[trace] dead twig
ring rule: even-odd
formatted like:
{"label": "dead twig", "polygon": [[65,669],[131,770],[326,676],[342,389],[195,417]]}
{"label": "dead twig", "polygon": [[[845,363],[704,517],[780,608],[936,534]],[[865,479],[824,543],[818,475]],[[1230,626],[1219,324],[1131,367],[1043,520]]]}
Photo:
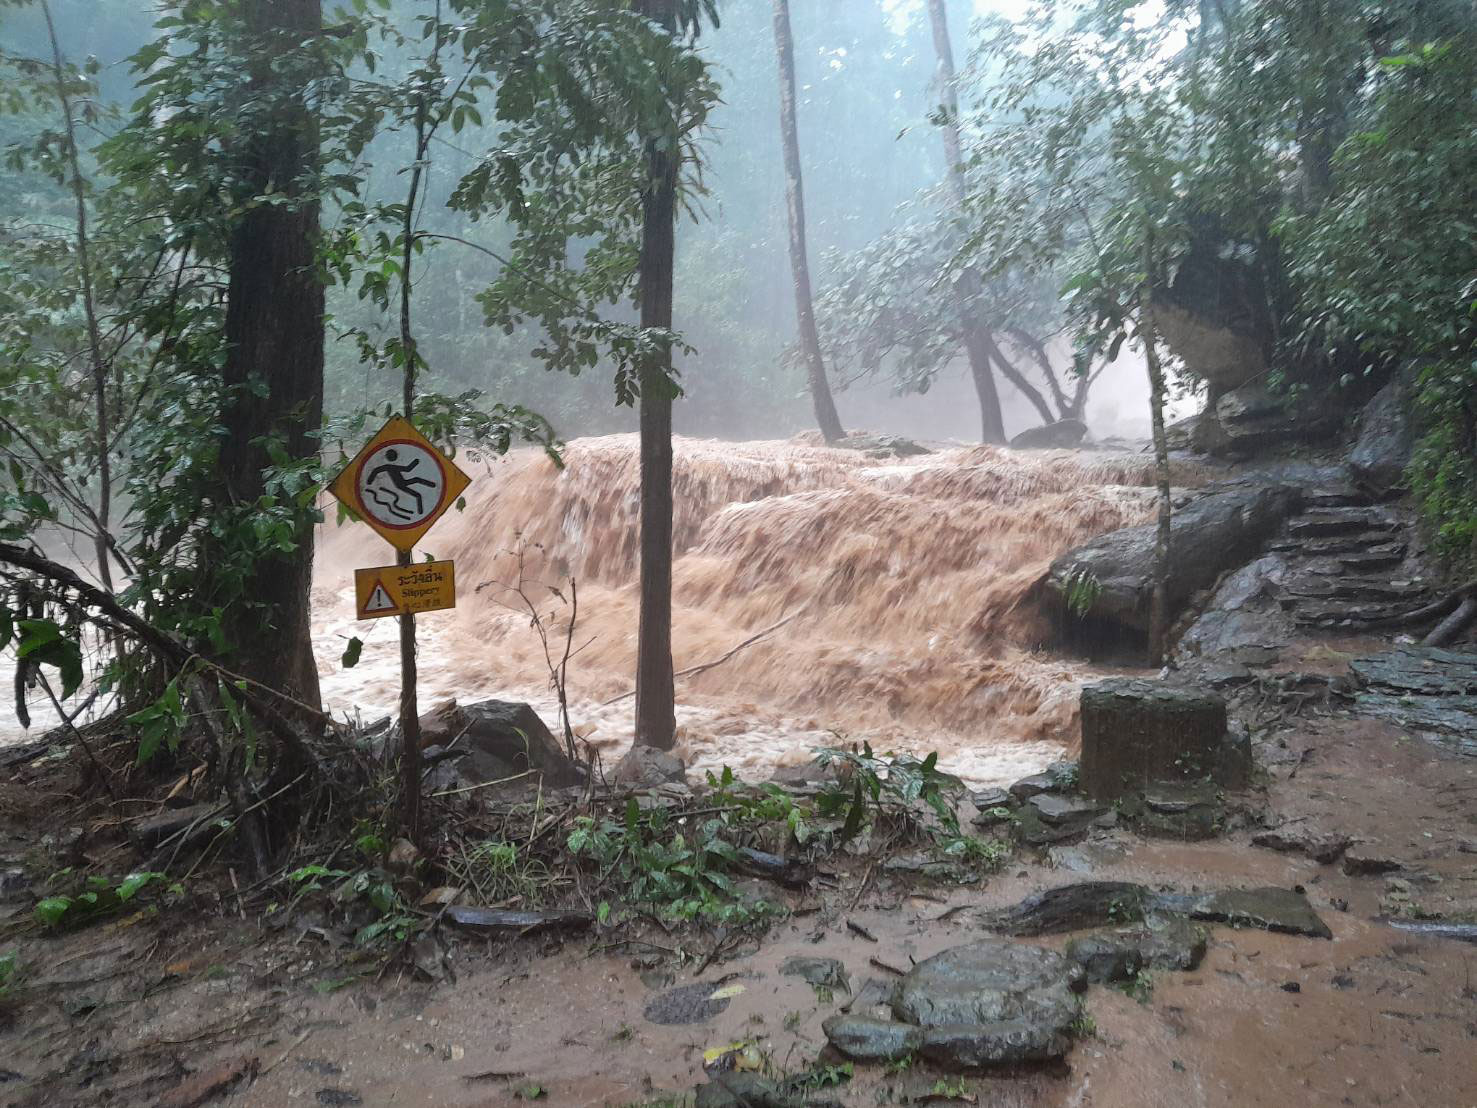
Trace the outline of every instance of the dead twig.
{"label": "dead twig", "polygon": [[[795,612],[737,644],[720,657],[676,672],[673,679],[696,676],[728,661],[744,649],[752,645],[790,622],[801,613]],[[602,703],[601,707],[612,706],[634,696],[636,691],[632,690]]]}

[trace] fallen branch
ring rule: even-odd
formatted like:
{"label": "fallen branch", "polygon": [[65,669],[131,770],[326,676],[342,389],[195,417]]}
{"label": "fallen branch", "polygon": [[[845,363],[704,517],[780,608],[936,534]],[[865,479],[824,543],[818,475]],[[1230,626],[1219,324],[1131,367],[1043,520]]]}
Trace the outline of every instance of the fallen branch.
{"label": "fallen branch", "polygon": [[1453,598],[1458,598],[1458,603],[1454,610],[1448,615],[1422,639],[1420,645],[1430,647],[1441,647],[1451,643],[1477,619],[1477,580],[1467,584],[1453,594]]}
{"label": "fallen branch", "polygon": [[[739,643],[724,654],[716,659],[677,671],[674,675],[674,679],[696,676],[728,661],[744,649],[752,645],[790,622],[801,613],[797,612],[790,615]],[[635,696],[635,690],[622,694],[603,703],[600,707],[608,707]]]}

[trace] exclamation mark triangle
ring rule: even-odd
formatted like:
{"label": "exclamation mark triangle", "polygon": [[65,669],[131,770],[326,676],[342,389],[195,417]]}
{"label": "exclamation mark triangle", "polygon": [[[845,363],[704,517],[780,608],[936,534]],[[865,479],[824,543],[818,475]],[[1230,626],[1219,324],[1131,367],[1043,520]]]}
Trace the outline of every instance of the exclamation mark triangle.
{"label": "exclamation mark triangle", "polygon": [[366,613],[393,610],[396,606],[381,581],[376,581],[375,585],[368,597],[363,609]]}

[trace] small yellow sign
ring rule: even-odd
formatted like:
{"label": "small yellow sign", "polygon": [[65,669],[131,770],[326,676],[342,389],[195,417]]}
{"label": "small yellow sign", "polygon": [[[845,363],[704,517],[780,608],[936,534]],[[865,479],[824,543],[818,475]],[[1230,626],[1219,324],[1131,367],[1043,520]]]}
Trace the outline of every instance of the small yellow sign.
{"label": "small yellow sign", "polygon": [[467,488],[471,479],[408,421],[396,415],[365,445],[329,486],[331,492],[397,549],[408,552]]}
{"label": "small yellow sign", "polygon": [[455,586],[454,563],[450,560],[420,563],[409,566],[391,566],[356,569],[355,574],[357,616],[366,619],[455,608]]}

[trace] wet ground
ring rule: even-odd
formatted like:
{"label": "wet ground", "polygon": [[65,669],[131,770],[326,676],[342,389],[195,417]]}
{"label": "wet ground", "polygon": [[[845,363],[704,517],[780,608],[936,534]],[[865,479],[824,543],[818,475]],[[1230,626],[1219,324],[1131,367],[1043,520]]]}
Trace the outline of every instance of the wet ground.
{"label": "wet ground", "polygon": [[[224,1104],[514,1105],[533,1097],[555,1106],[663,1104],[662,1091],[686,1091],[702,1081],[704,1050],[746,1040],[769,1065],[792,1071],[809,1067],[826,1045],[819,1025],[847,996],[825,996],[777,968],[792,953],[841,958],[855,990],[933,953],[983,934],[972,908],[1003,906],[1043,887],[1091,878],[1119,878],[1179,890],[1228,886],[1301,886],[1334,934],[1332,942],[1213,927],[1209,954],[1196,972],[1156,973],[1133,993],[1094,985],[1085,999],[1090,1029],[1060,1068],[963,1079],[979,1104],[1049,1106],[1472,1105],[1477,1044],[1477,946],[1396,931],[1375,918],[1392,913],[1477,917],[1477,765],[1383,723],[1319,717],[1299,724],[1261,752],[1271,765],[1267,819],[1349,834],[1359,855],[1400,864],[1397,872],[1367,876],[1249,845],[1250,831],[1204,845],[1145,840],[1114,830],[1038,858],[1020,858],[983,886],[907,888],[855,879],[791,897],[792,914],[762,944],[694,974],[715,936],[651,933],[648,945],[615,946],[616,934],[572,941],[528,939],[502,943],[451,935],[452,982],[424,983],[362,963],[297,922],[264,937],[257,917],[240,918],[231,895],[197,904],[204,922],[130,918],[57,940],[27,935],[14,943],[29,971],[27,995],[0,1035],[0,1103],[22,1105],[144,1104],[193,1079],[253,1058],[257,1077],[217,1101]],[[663,1027],[642,1012],[659,990],[696,981],[743,987],[718,1015],[697,1024]],[[902,1103],[930,1092],[942,1075],[920,1066],[894,1073],[858,1064],[852,1082],[829,1092],[846,1105]],[[16,817],[35,819],[67,798],[0,796],[10,855],[25,841]],[[847,927],[848,919],[875,936],[873,943]]]}

